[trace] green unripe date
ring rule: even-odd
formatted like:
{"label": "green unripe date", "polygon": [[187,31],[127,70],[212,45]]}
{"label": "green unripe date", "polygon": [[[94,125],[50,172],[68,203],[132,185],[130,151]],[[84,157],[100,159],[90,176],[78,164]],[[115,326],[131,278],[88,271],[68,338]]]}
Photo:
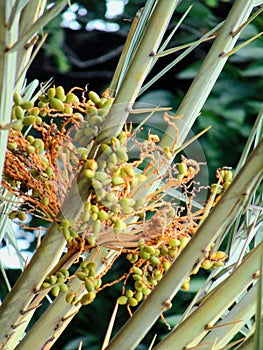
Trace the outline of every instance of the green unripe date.
{"label": "green unripe date", "polygon": [[173,238],[168,241],[169,246],[173,247],[177,247],[181,245],[181,243],[179,239],[178,239]]}
{"label": "green unripe date", "polygon": [[18,146],[16,142],[9,142],[8,145],[7,144],[9,150],[16,150]]}
{"label": "green unripe date", "polygon": [[108,174],[103,171],[97,171],[95,174],[95,179],[101,182],[105,181],[105,180],[109,179],[109,178]]}
{"label": "green unripe date", "polygon": [[86,108],[86,114],[89,115],[89,114],[92,115],[97,115],[98,113],[98,112],[97,108],[93,106],[88,106],[90,107]]}
{"label": "green unripe date", "polygon": [[151,255],[145,251],[141,251],[139,254],[142,259],[149,260],[151,256]]}
{"label": "green unripe date", "polygon": [[53,275],[52,274],[49,278],[49,283],[53,285],[57,282],[57,277]]}
{"label": "green unripe date", "polygon": [[133,293],[134,294],[132,290],[127,290],[125,294],[126,297],[129,298],[133,297]]}
{"label": "green unripe date", "polygon": [[32,143],[35,139],[32,135],[28,135],[26,138],[29,143],[30,141],[31,145]]}
{"label": "green unripe date", "polygon": [[228,170],[225,171],[224,180],[226,182],[232,182],[233,178],[233,174],[232,171]]}
{"label": "green unripe date", "polygon": [[88,292],[87,294],[83,295],[80,301],[82,305],[87,305],[91,303],[95,298],[96,297],[96,293],[94,292]]}
{"label": "green unripe date", "polygon": [[170,269],[171,263],[172,262],[166,261],[165,262],[164,261],[162,265],[165,271],[168,271],[169,267]]}
{"label": "green unripe date", "polygon": [[55,97],[56,93],[56,89],[54,88],[49,88],[47,91],[47,97],[50,99]]}
{"label": "green unripe date", "polygon": [[98,234],[100,232],[101,228],[101,222],[98,220],[96,220],[93,224],[93,232],[94,234]]}
{"label": "green unripe date", "polygon": [[65,293],[68,292],[68,288],[66,284],[65,283],[61,283],[59,286],[60,290]]}
{"label": "green unripe date", "polygon": [[166,246],[162,246],[160,252],[161,256],[167,256],[168,254],[168,247]]}
{"label": "green unripe date", "polygon": [[25,116],[23,120],[23,124],[26,125],[31,125],[35,123],[36,121],[36,117],[32,115],[27,115],[29,116]]}
{"label": "green unripe date", "polygon": [[138,303],[137,299],[132,297],[133,298],[128,298],[128,299],[127,303],[131,306],[134,307],[138,305]]}
{"label": "green unripe date", "polygon": [[115,186],[121,185],[125,183],[122,177],[118,176],[116,176],[112,178],[112,184]]}
{"label": "green unripe date", "polygon": [[36,121],[34,122],[38,125],[42,123],[42,118],[38,116],[36,116]]}
{"label": "green unripe date", "polygon": [[66,97],[64,89],[62,86],[59,86],[55,88],[56,93],[55,96],[58,99],[63,102],[66,100]]}
{"label": "green unripe date", "polygon": [[43,282],[42,287],[43,288],[48,288],[52,285],[51,284],[47,282]]}
{"label": "green unripe date", "polygon": [[63,268],[59,270],[65,277],[69,277],[69,271],[67,269]]}
{"label": "green unripe date", "polygon": [[99,105],[101,101],[101,99],[97,93],[93,91],[89,91],[88,95],[90,99],[91,100],[97,105]]}
{"label": "green unripe date", "polygon": [[52,108],[58,111],[63,111],[64,109],[64,104],[60,99],[56,98],[51,98],[50,101],[49,101]]}
{"label": "green unripe date", "polygon": [[155,248],[151,246],[145,246],[143,250],[151,255],[154,255],[155,253]]}
{"label": "green unripe date", "polygon": [[34,102],[32,101],[26,101],[20,104],[20,105],[24,110],[28,110],[34,107]]}
{"label": "green unripe date", "polygon": [[107,220],[109,218],[109,214],[105,211],[104,210],[100,210],[98,213],[98,219],[102,221]]}
{"label": "green unripe date", "polygon": [[38,97],[40,102],[44,103],[45,105],[49,100],[49,98],[44,94],[42,95],[41,95]]}
{"label": "green unripe date", "polygon": [[142,290],[144,286],[144,284],[140,281],[135,281],[134,286],[137,291],[140,290]]}
{"label": "green unripe date", "polygon": [[152,265],[156,266],[160,264],[160,260],[155,256],[151,256],[150,259]]}
{"label": "green unripe date", "polygon": [[133,274],[132,277],[135,281],[141,281],[142,280],[142,276],[138,274]]}
{"label": "green unripe date", "polygon": [[190,241],[190,237],[182,236],[180,239],[180,243],[181,243],[180,247],[181,249],[185,248],[185,247],[188,243]]}
{"label": "green unripe date", "polygon": [[69,304],[71,304],[74,298],[74,294],[72,293],[68,293],[66,296],[66,302]]}
{"label": "green unripe date", "polygon": [[178,169],[180,174],[187,175],[188,171],[187,169],[187,165],[183,162],[182,162],[178,164]]}
{"label": "green unripe date", "polygon": [[37,150],[36,151],[38,154],[43,152],[44,148],[44,142],[40,139],[36,139],[32,142],[32,146],[35,146],[33,147]]}
{"label": "green unripe date", "polygon": [[51,294],[55,297],[57,297],[59,295],[60,289],[59,285],[55,286],[51,289]]}
{"label": "green unripe date", "polygon": [[125,296],[120,296],[117,300],[117,301],[119,305],[123,305],[127,304],[128,298]]}
{"label": "green unripe date", "polygon": [[114,193],[110,192],[106,195],[106,199],[111,203],[116,203],[118,199],[117,198]]}
{"label": "green unripe date", "polygon": [[18,212],[18,216],[17,216],[20,221],[26,221],[26,217],[27,218],[25,213],[23,212]]}
{"label": "green unripe date", "polygon": [[53,173],[53,169],[49,166],[47,166],[45,170],[45,173],[50,177],[48,178],[52,177]]}
{"label": "green unripe date", "polygon": [[137,301],[140,302],[143,298],[143,294],[141,290],[138,290],[135,294],[134,296]]}
{"label": "green unripe date", "polygon": [[100,278],[96,280],[94,286],[95,284],[95,289],[97,290],[101,287],[102,283],[102,279]]}
{"label": "green unripe date", "polygon": [[85,169],[83,172],[84,177],[89,178],[87,179],[91,179],[94,178],[95,174],[95,172],[93,170],[89,169]]}
{"label": "green unripe date", "polygon": [[89,277],[94,277],[96,274],[95,268],[93,267],[89,267]]}
{"label": "green unripe date", "polygon": [[65,240],[69,242],[70,241],[73,239],[70,234],[70,231],[68,227],[63,227],[62,232],[65,239]]}
{"label": "green unripe date", "polygon": [[85,281],[85,280],[87,276],[87,274],[83,272],[79,271],[75,273],[77,274],[76,275],[79,280],[84,281]]}
{"label": "green unripe date", "polygon": [[71,107],[64,107],[64,110],[63,111],[65,115],[69,114],[67,115],[72,115],[73,113],[73,108]]}
{"label": "green unripe date", "polygon": [[168,255],[173,258],[176,257],[177,253],[177,249],[174,247],[169,249],[168,250]]}
{"label": "green unripe date", "polygon": [[90,278],[86,278],[85,281],[85,287],[88,292],[93,292],[95,289],[94,282],[89,279]]}
{"label": "green unripe date", "polygon": [[142,276],[143,271],[139,268],[135,266],[132,268],[134,273],[139,275]]}
{"label": "green unripe date", "polygon": [[13,110],[14,112],[14,114],[17,119],[21,119],[24,118],[24,111],[22,107],[20,106],[15,106]]}
{"label": "green unripe date", "polygon": [[22,100],[20,94],[16,92],[15,92],[13,96],[13,100],[15,104],[16,106],[17,104],[17,106],[21,104]]}
{"label": "green unripe date", "polygon": [[66,96],[66,98],[65,103],[70,104],[75,103],[79,103],[79,99],[78,96],[77,96],[73,93],[68,93]]}

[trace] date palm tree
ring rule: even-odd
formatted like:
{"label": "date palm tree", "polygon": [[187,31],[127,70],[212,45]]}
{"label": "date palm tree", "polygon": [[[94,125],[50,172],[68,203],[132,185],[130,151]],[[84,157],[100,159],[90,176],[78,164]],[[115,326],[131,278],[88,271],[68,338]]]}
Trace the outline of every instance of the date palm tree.
{"label": "date palm tree", "polygon": [[[198,170],[197,161],[183,159],[174,166],[173,159],[185,146],[186,136],[195,122],[229,57],[261,33],[243,44],[236,44],[242,31],[261,11],[253,9],[262,2],[242,0],[235,1],[225,21],[198,40],[184,46],[165,50],[172,36],[187,14],[180,21],[172,34],[164,41],[164,36],[170,20],[180,1],[147,0],[144,9],[137,12],[109,89],[101,97],[92,91],[82,91],[81,98],[74,89],[66,94],[62,87],[46,86],[34,95],[36,82],[26,88],[24,84],[27,69],[36,51],[33,51],[37,33],[66,6],[67,1],[58,1],[46,10],[46,1],[3,1],[0,6],[1,50],[0,70],[1,118],[0,142],[1,150],[0,169],[3,174],[1,226],[1,238],[12,239],[11,219],[23,220],[25,211],[46,218],[50,225],[30,261],[0,307],[0,349],[50,349],[81,307],[92,302],[102,287],[100,278],[106,273],[110,273],[112,264],[120,254],[130,254],[131,269],[126,274],[139,276],[135,290],[130,296],[126,289],[115,305],[126,304],[129,310],[140,302],[138,309],[111,341],[114,314],[102,348],[106,349],[134,349],[140,342],[163,312],[169,308],[181,287],[187,285],[189,276],[208,265],[218,268],[212,272],[182,318],[168,336],[158,343],[154,349],[262,349],[262,343],[262,205],[263,150],[262,129],[262,109],[260,110],[232,180],[232,171],[222,168],[218,173],[218,182],[211,187],[211,194],[205,206],[200,209],[198,219],[191,221],[191,212],[186,202],[188,224],[192,222],[190,235],[184,220],[173,206],[173,190],[189,182]],[[166,108],[136,109],[136,100],[143,91],[202,42],[208,40],[219,31],[198,73],[174,116],[169,115]],[[141,158],[129,162],[129,144],[136,135],[124,128],[129,114],[152,113],[163,112],[167,128],[160,140],[153,134],[138,145]],[[144,86],[146,78],[158,59],[179,50],[184,50],[175,61]],[[28,331],[27,327],[43,298],[52,296],[52,302]],[[151,285],[146,269],[162,274],[161,279]],[[228,260],[224,264],[225,254],[216,249],[228,238]],[[45,121],[46,115],[61,119],[61,129]],[[36,140],[30,133],[31,127],[43,135]],[[22,173],[28,192],[21,192]],[[176,238],[172,236],[176,222],[179,227]],[[174,253],[163,253],[164,247],[173,248]],[[54,183],[66,186],[57,190]],[[143,158],[152,160],[145,166]],[[236,340],[236,334],[244,336]]]}

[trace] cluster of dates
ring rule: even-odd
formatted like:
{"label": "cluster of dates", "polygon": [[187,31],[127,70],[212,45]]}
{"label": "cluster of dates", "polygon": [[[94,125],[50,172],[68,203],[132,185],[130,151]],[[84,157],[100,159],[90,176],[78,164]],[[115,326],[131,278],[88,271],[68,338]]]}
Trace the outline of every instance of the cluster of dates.
{"label": "cluster of dates", "polygon": [[[156,144],[157,140],[152,135],[140,145],[140,156],[138,161],[130,162],[128,153],[127,144],[130,134],[123,130],[119,135],[100,145],[98,152],[94,158],[88,159],[91,140],[98,135],[113,100],[106,92],[102,97],[92,91],[87,92],[88,100],[82,93],[82,101],[73,91],[65,92],[62,86],[50,88],[39,96],[36,104],[32,101],[23,101],[22,97],[16,93],[12,110],[12,128],[10,132],[4,176],[4,183],[11,192],[27,201],[25,205],[9,213],[10,219],[25,220],[28,207],[33,215],[35,209],[54,219],[60,208],[62,201],[58,200],[57,192],[59,188],[67,190],[71,185],[76,173],[82,170],[78,181],[89,185],[90,193],[84,204],[82,213],[77,221],[64,219],[57,222],[58,229],[67,241],[68,249],[79,249],[79,256],[92,248],[102,246],[112,249],[122,249],[132,266],[125,280],[122,294],[118,299],[119,304],[133,307],[149,295],[189,241],[198,224],[188,207],[184,216],[177,215],[175,207],[170,203],[163,200],[162,189],[146,196],[144,190],[153,170],[158,172],[162,167],[167,168],[173,155],[169,146],[161,150]],[[71,276],[67,270],[63,269],[47,277],[42,285],[42,289],[47,290],[56,298],[60,292],[65,292],[67,303],[74,305],[78,303],[86,305],[93,301],[101,287],[102,282],[100,277],[96,276],[96,264],[85,260],[80,263],[79,269]],[[197,162],[183,158],[181,162],[174,165],[167,178],[162,178],[164,190],[167,186],[182,187],[191,181],[199,170],[199,166]],[[211,193],[219,194],[228,187],[233,178],[230,169],[221,169],[218,175],[219,182],[211,186]],[[218,251],[207,255],[199,267],[206,269],[215,268],[222,265],[226,257],[225,253]],[[79,278],[85,293],[71,290],[69,280],[74,277]],[[149,165],[143,172],[138,169],[144,159],[149,159]],[[189,289],[190,276],[182,285],[182,289]],[[23,127],[27,132],[27,137],[22,136]],[[157,152],[159,160],[153,165]],[[61,118],[58,123],[51,121],[56,118]],[[38,138],[31,129],[42,136]]]}

